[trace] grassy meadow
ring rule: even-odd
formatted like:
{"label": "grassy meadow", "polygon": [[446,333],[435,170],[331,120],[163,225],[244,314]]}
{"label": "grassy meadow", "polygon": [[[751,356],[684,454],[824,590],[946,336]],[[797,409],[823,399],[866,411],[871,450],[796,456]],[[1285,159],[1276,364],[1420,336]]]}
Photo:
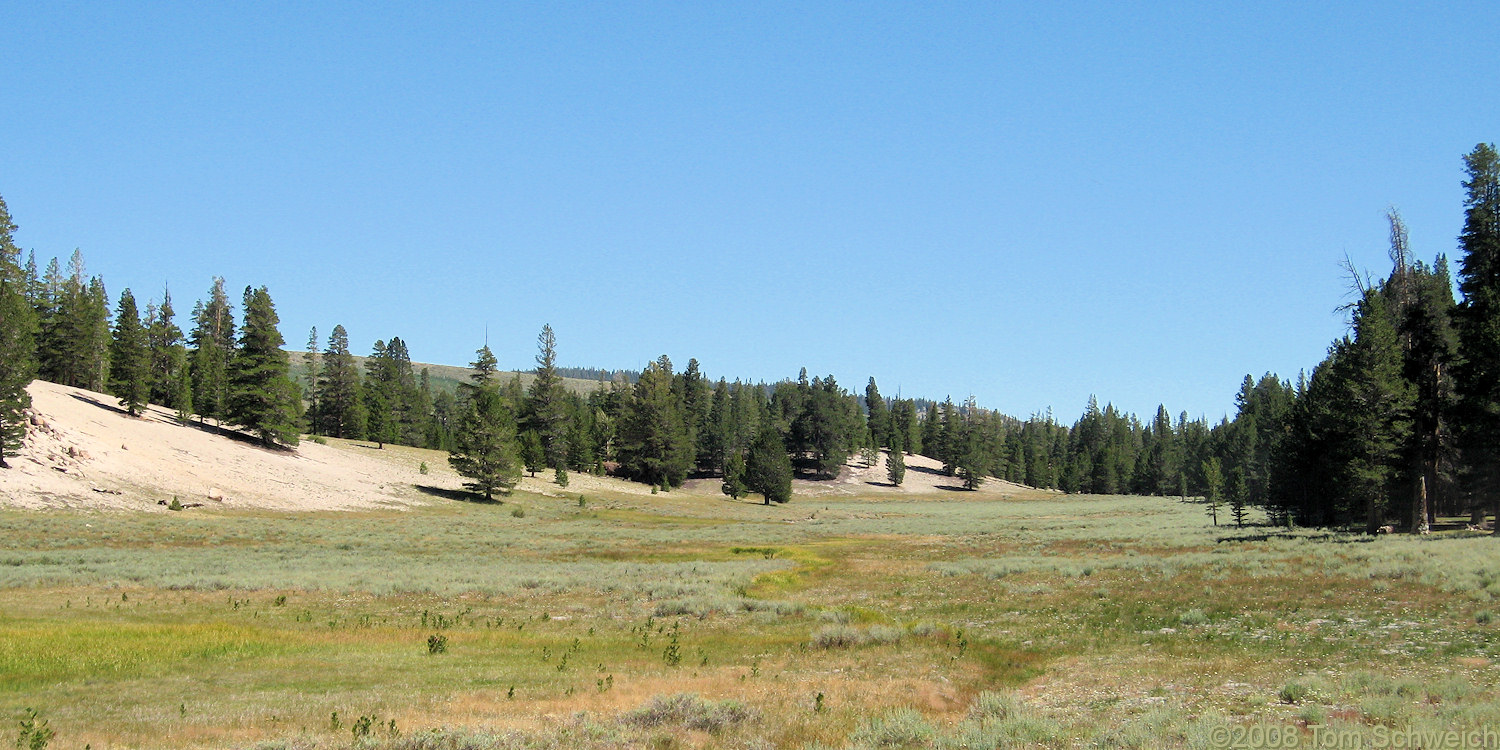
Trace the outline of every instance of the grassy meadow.
{"label": "grassy meadow", "polygon": [[1305,530],[1211,527],[1201,504],[1161,498],[946,492],[939,500],[801,497],[779,508],[682,491],[652,496],[558,491],[487,504],[439,498],[418,510],[294,515],[199,508],[179,513],[0,512],[0,743],[54,731],[49,747],[457,748],[682,747],[778,748],[997,747],[1229,747],[1228,739],[1294,732],[1309,747],[1315,725],[1373,740],[1383,732],[1499,727],[1500,540],[1469,533],[1370,538]]}

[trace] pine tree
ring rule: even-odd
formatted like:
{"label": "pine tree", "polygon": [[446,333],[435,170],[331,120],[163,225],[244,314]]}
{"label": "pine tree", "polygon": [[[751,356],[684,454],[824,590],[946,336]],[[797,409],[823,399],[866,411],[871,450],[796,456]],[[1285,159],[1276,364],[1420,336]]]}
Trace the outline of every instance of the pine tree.
{"label": "pine tree", "polygon": [[1249,501],[1249,490],[1244,470],[1240,467],[1236,467],[1231,471],[1229,483],[1228,496],[1231,514],[1237,528],[1243,528],[1247,517],[1247,509]]}
{"label": "pine tree", "polygon": [[784,441],[772,426],[765,424],[751,446],[746,460],[744,484],[748,491],[763,495],[765,505],[788,502],[791,498],[792,466]]}
{"label": "pine tree", "polygon": [[636,384],[621,420],[618,452],[622,470],[626,475],[654,486],[679,486],[684,481],[692,459],[680,403],[672,388],[673,380],[671,361],[665,354],[646,367]]}
{"label": "pine tree", "polygon": [[1211,457],[1204,462],[1203,470],[1206,486],[1205,497],[1206,509],[1210,516],[1214,526],[1218,526],[1218,514],[1221,507],[1223,488],[1223,478],[1220,459],[1216,457]]}
{"label": "pine tree", "polygon": [[522,463],[530,476],[534,477],[546,466],[546,453],[540,436],[535,430],[529,429],[521,433],[519,440],[519,450]]}
{"label": "pine tree", "polygon": [[887,467],[887,478],[893,487],[898,487],[903,483],[906,470],[903,451],[899,433],[892,433],[892,440],[886,461]]}
{"label": "pine tree", "polygon": [[279,320],[267,288],[253,289],[247,286],[244,293],[244,318],[239,345],[231,361],[230,390],[227,406],[227,420],[255,433],[266,447],[298,445],[301,414],[301,397],[290,377],[288,355],[282,348],[284,341],[277,327]]}
{"label": "pine tree", "polygon": [[1493,144],[1479,144],[1465,158],[1466,174],[1465,223],[1459,239],[1463,254],[1460,262],[1459,287],[1463,297],[1456,314],[1461,358],[1455,377],[1461,405],[1460,438],[1467,470],[1467,483],[1480,504],[1487,498],[1495,517],[1494,534],[1500,535],[1500,458],[1500,155]]}
{"label": "pine tree", "polygon": [[178,422],[183,425],[189,424],[194,412],[191,373],[185,349],[179,348],[176,353],[176,361],[173,365],[175,376],[170,400]]}
{"label": "pine tree", "polygon": [[303,388],[304,399],[306,403],[305,417],[311,434],[319,434],[320,425],[319,410],[320,395],[319,386],[319,372],[320,366],[319,357],[320,343],[316,326],[312,326],[303,357],[305,371],[305,384]]}
{"label": "pine tree", "polygon": [[538,350],[535,373],[528,396],[531,425],[541,443],[545,466],[558,469],[566,465],[566,433],[565,392],[562,378],[556,368],[556,339],[551,325],[545,323],[537,339]]}
{"label": "pine tree", "polygon": [[865,403],[867,411],[867,422],[870,433],[875,437],[875,448],[883,447],[891,443],[890,434],[892,430],[891,417],[884,399],[880,393],[874,377],[871,376],[865,390]]}
{"label": "pine tree", "polygon": [[363,437],[365,421],[360,375],[349,347],[347,332],[342,325],[336,325],[330,335],[318,379],[320,401],[318,409],[319,433],[335,438],[356,439]]}
{"label": "pine tree", "polygon": [[120,399],[119,403],[132,416],[138,416],[147,402],[150,390],[150,353],[147,341],[147,332],[142,326],[134,296],[128,288],[122,292],[117,310],[115,326],[111,350],[110,391]]}
{"label": "pine tree", "polygon": [[724,480],[721,486],[721,492],[735,499],[743,498],[749,491],[745,484],[745,457],[737,451],[730,454],[725,461],[724,472]]}
{"label": "pine tree", "polygon": [[67,276],[57,281],[58,290],[55,299],[55,311],[50,317],[45,343],[47,355],[43,372],[47,379],[65,385],[97,391],[105,390],[111,336],[109,306],[102,280],[97,277],[87,277],[81,251],[75,250],[70,259]]}
{"label": "pine tree", "polygon": [[27,273],[19,266],[19,250],[13,243],[13,233],[17,228],[2,197],[0,200],[0,468],[10,468],[5,457],[17,455],[26,435],[27,423],[25,411],[31,405],[27,387],[36,373],[35,341],[36,312],[28,296]]}
{"label": "pine tree", "polygon": [[221,423],[227,418],[229,389],[229,364],[235,348],[235,325],[232,307],[228,299],[223,278],[215,276],[207,303],[199,302],[194,311],[195,326],[190,338],[194,349],[192,360],[193,400],[201,419],[212,418]]}
{"label": "pine tree", "polygon": [[1344,411],[1351,448],[1346,479],[1357,498],[1363,501],[1367,509],[1366,531],[1373,534],[1384,521],[1385,505],[1398,469],[1398,457],[1409,440],[1414,394],[1409,383],[1402,376],[1403,358],[1389,297],[1372,288],[1366,292],[1356,309],[1353,344],[1349,352],[1352,377],[1349,382],[1348,401]]}
{"label": "pine tree", "polygon": [[366,439],[377,442],[378,448],[383,449],[386,443],[395,441],[398,433],[398,426],[394,411],[397,397],[394,371],[386,343],[381,340],[375,340],[371,355],[365,359],[365,373],[363,393],[366,418],[365,429]]}
{"label": "pine tree", "polygon": [[472,491],[483,494],[486,500],[492,500],[496,490],[508,494],[520,479],[521,468],[515,442],[515,421],[512,411],[493,379],[494,356],[485,345],[478,353],[471,384],[462,385],[459,417],[453,433],[454,447],[450,450],[449,463],[459,474],[469,479],[465,486]]}
{"label": "pine tree", "polygon": [[149,352],[149,374],[150,390],[148,400],[153,403],[177,406],[173,396],[178,378],[177,367],[186,360],[182,355],[185,350],[182,331],[175,323],[175,314],[169,289],[164,288],[161,304],[149,306],[150,312],[147,317],[146,330]]}

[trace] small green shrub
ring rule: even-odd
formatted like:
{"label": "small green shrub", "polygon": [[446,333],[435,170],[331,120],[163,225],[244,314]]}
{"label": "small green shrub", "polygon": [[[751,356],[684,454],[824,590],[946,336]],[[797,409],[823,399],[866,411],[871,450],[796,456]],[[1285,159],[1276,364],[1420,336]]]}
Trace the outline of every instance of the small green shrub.
{"label": "small green shrub", "polygon": [[1290,682],[1283,685],[1278,692],[1278,698],[1282,703],[1291,704],[1302,704],[1311,694],[1311,690],[1308,686],[1298,682]]}
{"label": "small green shrub", "polygon": [[448,640],[446,636],[441,634],[432,634],[427,640],[427,647],[429,655],[433,655],[446,653],[448,646]]}
{"label": "small green shrub", "polygon": [[282,594],[283,595],[278,595],[271,605],[274,607],[281,607],[285,606],[287,599],[286,595]]}
{"label": "small green shrub", "polygon": [[1298,713],[1298,718],[1308,725],[1321,725],[1326,724],[1327,719],[1327,715],[1323,708],[1319,705],[1310,703],[1301,707]]}
{"label": "small green shrub", "polygon": [[870,721],[854,733],[852,737],[856,745],[878,748],[915,748],[931,746],[936,734],[935,730],[922,714],[912,708],[901,708]]}
{"label": "small green shrub", "polygon": [[1488,610],[1479,611],[1475,616],[1475,620],[1477,624],[1485,625],[1489,624],[1493,621],[1494,617],[1493,613]]}
{"label": "small green shrub", "polygon": [[716,702],[706,701],[695,694],[681,693],[670,696],[656,696],[647,704],[626,714],[622,719],[625,723],[641,727],[653,727],[665,724],[678,724],[694,730],[716,733],[728,727],[754,719],[757,715],[754,711],[738,701],[730,700]]}
{"label": "small green shrub", "polygon": [[311,442],[321,445],[327,445],[327,441],[325,437],[321,436],[314,435],[309,438]]}
{"label": "small green shrub", "polygon": [[169,510],[174,511],[180,511],[184,509],[180,502],[178,498],[174,496],[170,504],[167,506]]}
{"label": "small green shrub", "polygon": [[418,470],[421,475],[428,475],[430,472],[430,468],[426,462],[422,461],[419,465]]}
{"label": "small green shrub", "polygon": [[26,708],[24,717],[20,721],[20,733],[14,746],[20,750],[44,750],[55,736],[55,731],[49,725],[48,721],[39,717],[38,712],[33,708]]}
{"label": "small green shrub", "polygon": [[517,518],[525,518],[525,509],[519,506],[515,506],[511,512],[511,516]]}
{"label": "small green shrub", "polygon": [[565,469],[560,467],[555,470],[554,479],[555,483],[560,487],[565,488],[568,486],[569,482],[568,474]]}
{"label": "small green shrub", "polygon": [[862,628],[843,625],[830,625],[818,629],[812,634],[811,645],[815,648],[827,649],[844,648],[874,644],[888,644],[900,641],[904,635],[904,630],[887,626],[872,626],[868,628]]}
{"label": "small green shrub", "polygon": [[1181,613],[1178,618],[1179,624],[1183,626],[1192,627],[1206,624],[1209,620],[1208,616],[1200,609],[1194,608]]}

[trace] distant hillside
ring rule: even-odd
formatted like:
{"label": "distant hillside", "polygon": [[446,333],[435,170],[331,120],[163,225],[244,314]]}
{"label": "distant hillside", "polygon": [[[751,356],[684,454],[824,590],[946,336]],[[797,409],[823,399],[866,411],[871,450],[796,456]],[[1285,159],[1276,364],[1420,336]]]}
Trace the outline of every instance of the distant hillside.
{"label": "distant hillside", "polygon": [[[459,383],[469,382],[472,370],[468,367],[412,362],[413,370],[419,379],[423,369],[427,369],[432,386],[436,390],[455,391]],[[627,384],[633,382],[639,374],[632,371],[611,371],[588,368],[558,368],[565,374],[563,381],[566,388],[575,393],[586,394],[599,389],[601,385],[600,380],[566,376],[570,374],[590,372],[614,375]],[[291,375],[296,382],[305,383],[307,378],[305,352],[299,351],[288,351],[291,361]],[[519,373],[523,387],[529,387],[535,376],[533,372],[499,371],[498,374],[503,383]],[[365,370],[365,357],[353,356],[362,375]]]}

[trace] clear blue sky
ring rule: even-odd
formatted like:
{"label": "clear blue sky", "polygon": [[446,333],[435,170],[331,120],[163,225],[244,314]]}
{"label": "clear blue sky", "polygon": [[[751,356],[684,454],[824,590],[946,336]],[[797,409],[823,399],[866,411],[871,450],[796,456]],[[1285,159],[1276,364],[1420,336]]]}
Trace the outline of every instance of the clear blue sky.
{"label": "clear blue sky", "polygon": [[965,397],[1021,417],[1049,406],[1071,423],[1091,394],[1148,418],[1158,403],[1218,419],[1245,374],[1310,369],[1344,328],[1344,254],[1378,275],[1387,270],[1385,208],[1401,209],[1419,255],[1457,254],[1463,153],[1500,137],[1500,99],[1493,94],[1497,7],[1492,3],[1097,3],[599,3],[1,3],[0,10],[0,191],[20,226],[17,243],[46,259],[80,249],[115,297],[125,286],[154,299],[168,283],[183,319],[214,277],[271,288],[290,348],[342,322],[359,354],[378,338],[403,337],[418,361],[468,363],[486,331],[503,367],[529,367],[543,322],[556,328],[562,364],[632,369],[665,352],[680,366],[695,356],[709,375],[777,380],[806,367],[858,391],[873,374],[886,394]]}

